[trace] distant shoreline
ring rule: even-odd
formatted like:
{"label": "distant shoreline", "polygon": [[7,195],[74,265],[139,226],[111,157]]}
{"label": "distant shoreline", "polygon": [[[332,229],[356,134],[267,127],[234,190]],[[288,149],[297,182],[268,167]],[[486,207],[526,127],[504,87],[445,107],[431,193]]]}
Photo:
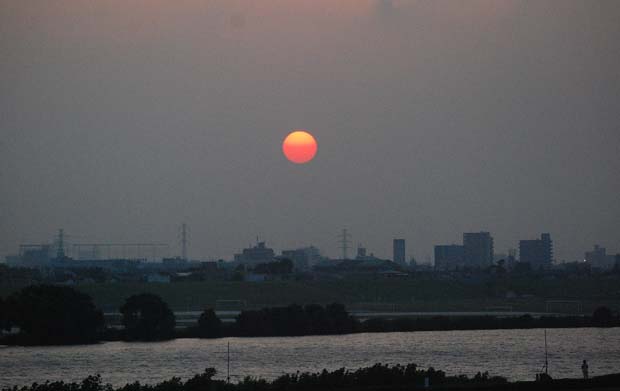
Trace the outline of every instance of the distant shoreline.
{"label": "distant shoreline", "polygon": [[146,293],[130,296],[116,314],[105,319],[103,312],[95,306],[91,297],[70,287],[50,285],[34,285],[25,288],[1,302],[0,327],[14,332],[0,338],[0,344],[24,346],[95,343],[101,341],[158,341],[182,338],[263,337],[281,337],[367,333],[431,331],[480,330],[604,327],[620,327],[620,315],[607,307],[600,306],[589,316],[582,315],[550,316],[523,314],[519,316],[476,312],[469,316],[464,312],[436,314],[429,316],[419,316],[421,312],[411,313],[394,311],[381,313],[367,312],[357,317],[352,315],[343,304],[335,302],[324,306],[319,304],[292,305],[242,310],[235,314],[230,311],[218,314],[213,308],[206,308],[199,314],[179,313],[179,320],[166,303],[157,295]]}
{"label": "distant shoreline", "polygon": [[[483,331],[506,330],[557,329],[595,329],[601,327],[590,326],[556,325],[547,327],[506,327],[500,328],[496,327],[484,328],[445,328],[443,329],[435,328],[411,330],[357,331],[346,333],[318,334],[288,335],[224,335],[216,337],[202,337],[192,332],[186,332],[186,329],[181,331],[177,330],[175,337],[167,340],[141,341],[128,341],[122,338],[118,330],[107,330],[110,334],[106,334],[99,340],[91,343],[61,344],[37,345],[39,344],[18,343],[24,341],[17,341],[11,337],[17,337],[17,335],[6,335],[0,338],[0,347],[24,347],[47,346],[56,346],[60,347],[65,346],[93,345],[110,342],[143,343],[156,343],[175,340],[192,339],[210,339],[215,340],[227,338],[280,338],[284,337],[288,338],[301,337],[322,337],[346,335],[365,334],[399,333],[406,332],[438,332],[461,331]],[[607,328],[619,328],[620,325],[615,325]]]}

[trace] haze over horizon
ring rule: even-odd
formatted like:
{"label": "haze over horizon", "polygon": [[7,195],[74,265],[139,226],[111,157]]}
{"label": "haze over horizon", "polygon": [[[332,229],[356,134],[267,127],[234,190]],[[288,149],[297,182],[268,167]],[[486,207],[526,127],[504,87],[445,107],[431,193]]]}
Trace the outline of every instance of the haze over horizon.
{"label": "haze over horizon", "polygon": [[[407,253],[424,262],[436,244],[459,243],[463,231],[491,231],[497,253],[518,247],[518,241],[551,232],[557,260],[577,260],[596,243],[620,253],[620,22],[620,1],[435,1],[305,0],[133,1],[79,2],[62,0],[42,2],[5,1],[0,12],[0,257],[17,252],[19,243],[48,241],[61,226],[77,241],[165,241],[175,248],[180,223],[190,226],[190,257],[229,258],[258,236],[279,250],[314,244],[330,256],[339,255],[336,235],[345,227],[372,253],[389,259],[393,237],[407,239]],[[301,166],[288,162],[281,152],[282,139],[293,129],[307,129],[318,139],[318,154],[311,163]]]}

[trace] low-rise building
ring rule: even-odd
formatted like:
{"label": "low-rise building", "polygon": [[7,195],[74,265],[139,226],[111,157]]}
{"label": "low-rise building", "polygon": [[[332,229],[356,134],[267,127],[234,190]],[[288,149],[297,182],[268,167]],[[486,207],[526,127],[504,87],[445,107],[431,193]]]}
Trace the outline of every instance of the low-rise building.
{"label": "low-rise building", "polygon": [[258,242],[256,246],[251,247],[243,249],[241,254],[234,254],[234,261],[239,264],[254,266],[258,264],[263,263],[273,262],[275,257],[275,253],[273,249],[266,247],[265,242]]}

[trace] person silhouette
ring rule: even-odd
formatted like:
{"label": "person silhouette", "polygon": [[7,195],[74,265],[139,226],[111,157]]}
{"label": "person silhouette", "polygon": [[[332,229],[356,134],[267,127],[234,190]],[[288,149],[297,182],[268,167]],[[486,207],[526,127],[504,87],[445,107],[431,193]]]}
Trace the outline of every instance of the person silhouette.
{"label": "person silhouette", "polygon": [[588,365],[586,360],[583,360],[582,366],[581,367],[583,374],[584,379],[588,379]]}

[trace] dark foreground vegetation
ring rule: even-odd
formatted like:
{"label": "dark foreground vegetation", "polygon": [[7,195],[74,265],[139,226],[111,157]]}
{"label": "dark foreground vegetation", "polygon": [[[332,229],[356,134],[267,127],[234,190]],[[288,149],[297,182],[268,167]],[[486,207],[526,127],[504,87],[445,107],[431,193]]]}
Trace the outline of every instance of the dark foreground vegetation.
{"label": "dark foreground vegetation", "polygon": [[620,326],[620,317],[605,306],[597,308],[591,316],[557,317],[545,317],[535,318],[529,315],[505,318],[493,316],[459,317],[438,316],[427,318],[379,318],[360,321],[351,316],[342,304],[335,303],[324,306],[313,304],[303,306],[294,304],[284,307],[276,307],[242,311],[233,322],[225,323],[219,319],[213,309],[205,309],[194,326],[183,329],[175,329],[175,315],[165,302],[157,295],[146,293],[129,296],[120,308],[122,330],[105,326],[101,311],[97,309],[89,296],[71,288],[48,285],[38,285],[25,288],[0,301],[0,329],[10,330],[14,325],[21,331],[16,334],[10,334],[0,339],[0,344],[17,345],[81,344],[115,340],[136,341],[156,341],[177,338],[213,338],[233,336],[238,337],[323,335],[374,332],[500,329],[589,327],[607,327]]}
{"label": "dark foreground vegetation", "polygon": [[620,383],[620,374],[616,374],[597,377],[588,380],[578,379],[549,379],[538,382],[509,382],[503,377],[491,376],[487,373],[479,373],[472,378],[464,375],[448,376],[443,371],[430,368],[426,370],[420,369],[414,364],[392,366],[380,364],[374,366],[352,370],[340,369],[332,371],[324,370],[318,373],[299,373],[283,375],[271,381],[247,377],[236,384],[214,378],[216,370],[208,367],[203,373],[184,381],[176,377],[154,385],[143,384],[136,382],[117,388],[103,382],[99,375],[86,377],[81,383],[48,382],[41,384],[34,383],[30,386],[6,388],[2,391],[216,391],[272,391],[352,390],[395,390],[424,389],[427,385],[436,390],[469,390],[473,389],[494,390],[522,390],[611,389]]}

